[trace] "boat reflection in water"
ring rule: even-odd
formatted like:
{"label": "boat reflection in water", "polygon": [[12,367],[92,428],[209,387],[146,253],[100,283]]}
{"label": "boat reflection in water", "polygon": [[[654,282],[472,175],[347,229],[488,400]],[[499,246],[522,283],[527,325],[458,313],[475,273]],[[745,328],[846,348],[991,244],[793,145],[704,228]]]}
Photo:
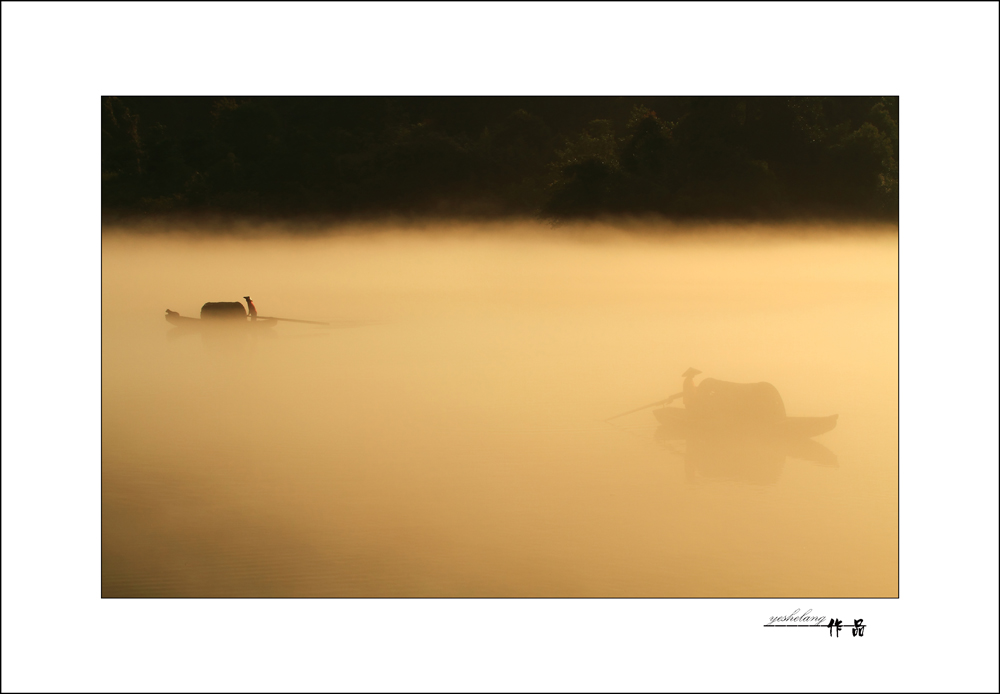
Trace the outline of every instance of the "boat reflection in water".
{"label": "boat reflection in water", "polygon": [[218,303],[206,303],[202,308],[200,318],[185,317],[174,311],[166,310],[165,318],[174,328],[168,331],[167,338],[172,341],[177,339],[194,335],[199,335],[206,346],[227,351],[238,349],[252,339],[275,336],[273,330],[278,321],[274,319],[259,319],[255,316],[251,320],[240,302],[220,302]]}
{"label": "boat reflection in water", "polygon": [[827,467],[837,467],[837,459],[834,453],[820,443],[807,438],[759,434],[755,435],[745,431],[728,431],[721,429],[711,432],[693,432],[668,423],[657,428],[654,438],[672,452],[684,459],[685,475],[690,482],[703,478],[729,478],[753,484],[768,484],[776,482],[782,472],[786,458],[803,460]]}
{"label": "boat reflection in water", "polygon": [[[709,378],[696,385],[693,378],[702,372],[689,368],[681,377],[685,378],[682,391],[666,399],[644,407],[659,407],[652,412],[660,425],[654,436],[669,449],[684,458],[687,478],[691,480],[701,477],[718,478],[733,478],[756,484],[772,483],[777,480],[788,457],[809,461],[824,466],[836,467],[837,459],[831,451],[810,438],[830,431],[836,426],[838,415],[819,417],[788,417],[778,391],[769,383],[732,383]],[[683,399],[684,408],[668,406],[678,398]]]}

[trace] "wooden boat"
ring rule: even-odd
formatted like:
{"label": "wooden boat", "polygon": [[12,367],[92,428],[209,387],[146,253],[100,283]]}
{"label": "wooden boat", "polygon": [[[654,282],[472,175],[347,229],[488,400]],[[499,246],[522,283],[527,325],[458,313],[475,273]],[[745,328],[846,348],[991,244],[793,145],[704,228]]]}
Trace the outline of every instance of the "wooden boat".
{"label": "wooden boat", "polygon": [[653,410],[654,417],[663,425],[680,434],[707,434],[711,433],[756,434],[786,438],[811,438],[833,430],[837,424],[838,414],[822,417],[791,417],[779,415],[769,415],[764,417],[695,415],[682,408],[664,407]]}
{"label": "wooden boat", "polygon": [[183,317],[177,312],[167,309],[165,318],[168,322],[182,329],[181,333],[210,330],[214,333],[224,332],[230,329],[237,329],[242,332],[266,329],[275,327],[279,321],[317,325],[330,326],[325,322],[258,315],[250,297],[245,297],[252,315],[248,314],[241,302],[207,302],[201,307],[200,318]]}
{"label": "wooden boat", "polygon": [[[682,376],[684,380],[683,391],[651,406],[663,405],[653,411],[657,420],[671,431],[682,435],[744,438],[749,437],[773,437],[789,439],[806,439],[828,432],[836,426],[838,415],[822,417],[787,417],[782,398],[775,387],[768,382],[750,383],[734,383],[708,378],[695,387],[692,379],[702,372],[690,367]],[[685,408],[668,407],[669,403],[680,397],[684,398]]]}
{"label": "wooden boat", "polygon": [[[692,379],[702,372],[692,367],[681,375],[684,379],[683,390],[665,399],[612,416],[608,421],[649,408],[659,408],[653,410],[654,416],[664,427],[669,436],[682,439],[691,436],[710,436],[716,438],[747,438],[776,437],[788,439],[805,439],[828,432],[836,426],[838,415],[822,417],[787,417],[781,396],[771,383],[735,383],[706,378],[696,387]],[[669,407],[670,402],[682,397],[686,408]]]}
{"label": "wooden boat", "polygon": [[[683,456],[687,478],[706,477],[736,478],[754,484],[768,484],[777,481],[787,457],[796,458],[831,467],[837,467],[836,455],[810,438],[835,429],[839,415],[820,417],[788,417],[778,390],[770,383],[734,383],[708,379],[695,386],[692,379],[701,372],[692,368],[681,375],[684,379],[683,390],[665,399],[617,415],[606,421],[650,408],[660,425],[654,437],[674,453]],[[685,408],[671,407],[670,402],[683,397]]]}
{"label": "wooden boat", "polygon": [[278,323],[277,319],[258,319],[254,321],[249,321],[246,315],[241,316],[209,317],[195,318],[182,316],[177,312],[167,309],[165,316],[167,322],[186,331],[200,331],[205,329],[216,330],[234,330],[247,331],[274,328]]}

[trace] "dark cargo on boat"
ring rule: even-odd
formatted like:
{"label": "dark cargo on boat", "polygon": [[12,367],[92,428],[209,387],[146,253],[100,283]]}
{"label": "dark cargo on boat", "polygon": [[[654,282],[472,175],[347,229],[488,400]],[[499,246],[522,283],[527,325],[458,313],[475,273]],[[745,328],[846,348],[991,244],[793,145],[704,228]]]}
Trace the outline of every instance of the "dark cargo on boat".
{"label": "dark cargo on boat", "polygon": [[246,321],[247,313],[242,303],[238,302],[209,302],[202,305],[200,316],[203,319],[238,319]]}

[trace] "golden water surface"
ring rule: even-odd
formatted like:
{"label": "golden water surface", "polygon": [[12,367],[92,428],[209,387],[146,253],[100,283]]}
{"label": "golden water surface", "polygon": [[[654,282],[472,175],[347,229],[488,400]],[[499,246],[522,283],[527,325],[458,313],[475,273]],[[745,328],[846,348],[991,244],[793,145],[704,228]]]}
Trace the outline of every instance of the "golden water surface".
{"label": "golden water surface", "polygon": [[[253,238],[105,233],[103,241],[102,356],[102,592],[104,596],[530,596],[751,597],[897,596],[898,576],[897,237],[894,230],[817,228],[669,233],[654,228],[631,234],[522,225],[515,228],[409,229],[309,237],[263,236]],[[605,422],[609,417],[677,393],[689,366],[722,381],[773,383],[789,416],[840,415],[836,429],[796,445],[735,444],[711,451],[664,435],[650,408]],[[290,323],[226,336],[177,331],[164,320],[165,308],[196,318],[205,301],[237,301],[249,293],[261,315],[326,321],[330,326]]]}

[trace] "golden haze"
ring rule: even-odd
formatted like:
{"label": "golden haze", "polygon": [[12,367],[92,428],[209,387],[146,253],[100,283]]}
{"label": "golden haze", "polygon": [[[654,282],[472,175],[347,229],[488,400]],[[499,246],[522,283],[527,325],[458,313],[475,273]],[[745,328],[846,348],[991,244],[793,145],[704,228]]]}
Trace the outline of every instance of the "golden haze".
{"label": "golden haze", "polygon": [[[106,233],[103,239],[102,358],[102,591],[104,596],[710,596],[897,596],[897,237],[894,229],[715,229],[706,234],[568,227],[558,231],[525,223],[517,228],[373,229],[305,238],[263,233],[252,237]],[[763,480],[697,464],[685,445],[663,440],[649,409],[606,423],[610,416],[675,393],[688,366],[720,380],[774,383],[790,415],[841,415],[836,429],[814,440],[835,457],[822,463],[783,452],[771,462],[774,474]],[[329,327],[281,323],[266,337],[214,340],[195,335],[172,337],[164,309],[195,317],[205,301],[234,301],[251,294],[261,315],[330,321]]]}

